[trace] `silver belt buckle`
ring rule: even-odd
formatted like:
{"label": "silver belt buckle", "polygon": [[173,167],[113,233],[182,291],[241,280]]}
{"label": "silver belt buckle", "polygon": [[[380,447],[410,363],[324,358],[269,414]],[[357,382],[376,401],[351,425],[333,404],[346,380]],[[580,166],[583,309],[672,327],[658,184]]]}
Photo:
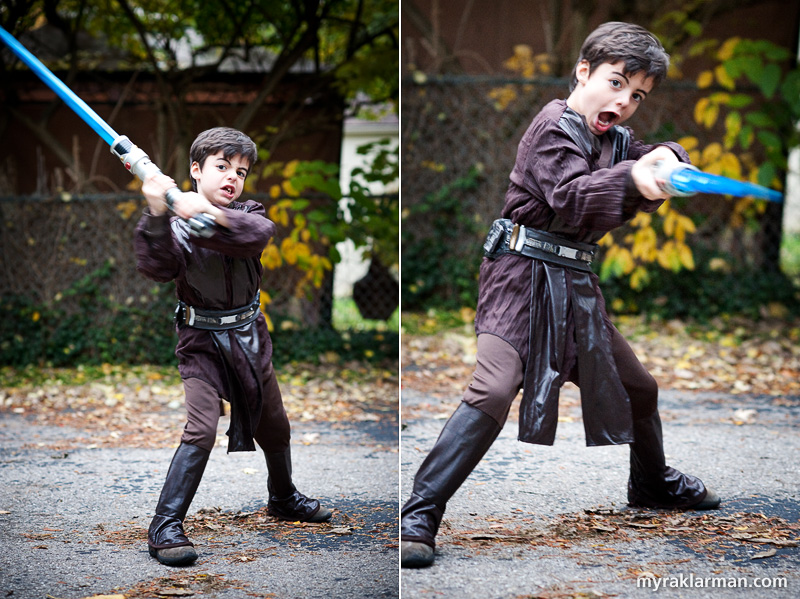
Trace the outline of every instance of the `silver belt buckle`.
{"label": "silver belt buckle", "polygon": [[527,238],[526,229],[524,225],[519,225],[519,233],[513,248],[516,252],[522,252],[523,248],[525,247],[525,243]]}
{"label": "silver belt buckle", "polygon": [[221,325],[231,324],[237,322],[237,315],[229,315],[231,316],[220,317],[219,322],[220,326]]}
{"label": "silver belt buckle", "polygon": [[577,260],[579,251],[577,249],[563,246],[558,246],[558,250],[557,255],[565,257],[570,259]]}

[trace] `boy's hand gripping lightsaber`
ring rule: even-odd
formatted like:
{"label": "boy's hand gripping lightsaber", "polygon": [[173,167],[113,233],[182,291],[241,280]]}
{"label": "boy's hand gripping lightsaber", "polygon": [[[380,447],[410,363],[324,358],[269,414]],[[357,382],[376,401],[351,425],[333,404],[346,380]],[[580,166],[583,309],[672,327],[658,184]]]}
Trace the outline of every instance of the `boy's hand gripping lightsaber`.
{"label": "boy's hand gripping lightsaber", "polygon": [[699,193],[713,193],[741,197],[750,196],[778,203],[783,202],[783,196],[780,192],[752,183],[740,181],[722,176],[705,173],[691,165],[683,163],[671,167],[666,163],[661,161],[655,164],[655,175],[657,179],[664,179],[662,189],[673,196],[689,196]]}
{"label": "boy's hand gripping lightsaber", "polygon": [[[16,56],[21,60],[84,121],[110,146],[111,152],[119,158],[126,169],[143,181],[149,176],[161,172],[157,165],[152,162],[146,153],[131,142],[127,136],[117,134],[102,118],[48,69],[31,53],[3,28],[0,26],[0,37]],[[209,214],[199,214],[187,220],[192,234],[201,237],[210,237],[216,231],[215,218]],[[175,202],[183,194],[177,186],[165,191],[165,204],[173,212]]]}

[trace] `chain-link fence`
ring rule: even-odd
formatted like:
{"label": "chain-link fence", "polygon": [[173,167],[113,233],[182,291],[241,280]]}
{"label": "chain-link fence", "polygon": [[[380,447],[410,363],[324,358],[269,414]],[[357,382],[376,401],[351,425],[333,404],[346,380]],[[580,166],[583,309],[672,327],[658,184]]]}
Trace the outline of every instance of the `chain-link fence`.
{"label": "chain-link fence", "polygon": [[[30,304],[46,306],[56,303],[70,311],[79,310],[78,302],[69,291],[81,280],[103,270],[102,294],[112,303],[127,306],[148,306],[164,286],[146,278],[137,272],[133,244],[134,229],[145,203],[140,195],[114,195],[50,198],[7,198],[0,200],[0,297],[25,298]],[[319,287],[301,284],[306,275],[299,267],[286,264],[274,270],[265,269],[262,287],[270,296],[270,304],[267,309],[274,319],[290,318],[302,326],[315,326],[331,322],[333,296],[332,289],[333,273],[329,272]],[[356,284],[353,294],[364,318],[386,319],[397,305],[398,292],[396,279],[384,269],[377,273],[374,269]],[[278,228],[278,243],[286,232]]]}
{"label": "chain-link fence", "polygon": [[[411,232],[416,240],[440,238],[443,234],[441,222],[431,216],[431,211],[420,207],[442,189],[460,201],[459,212],[448,226],[459,230],[458,242],[450,251],[467,255],[479,246],[490,222],[499,215],[519,141],[532,119],[548,101],[568,96],[568,81],[564,79],[521,80],[496,77],[473,77],[452,76],[431,78],[422,83],[404,81],[402,87],[401,151],[403,230]],[[743,267],[776,268],[781,235],[781,204],[769,204],[748,227],[733,228],[731,222],[735,202],[720,196],[698,195],[686,201],[684,211],[693,217],[698,229],[687,241],[693,249],[701,248],[725,253],[731,269]],[[648,142],[679,139],[684,136],[696,136],[701,148],[723,138],[722,123],[711,129],[703,128],[694,121],[694,107],[701,95],[708,95],[708,90],[699,90],[692,84],[666,81],[651,95],[628,123],[638,138]],[[403,283],[415,277],[404,260]],[[404,236],[403,257],[411,246]]]}

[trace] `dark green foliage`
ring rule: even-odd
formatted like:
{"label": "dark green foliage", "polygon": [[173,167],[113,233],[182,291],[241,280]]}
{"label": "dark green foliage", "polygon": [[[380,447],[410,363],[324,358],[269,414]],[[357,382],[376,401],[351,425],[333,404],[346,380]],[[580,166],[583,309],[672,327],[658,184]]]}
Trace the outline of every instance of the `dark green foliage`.
{"label": "dark green foliage", "polygon": [[340,331],[327,327],[319,327],[301,330],[275,331],[271,333],[274,351],[273,360],[277,366],[291,362],[318,362],[321,356],[330,353],[336,354],[337,362],[364,361],[379,363],[386,361],[396,361],[399,356],[399,336],[397,332],[359,331]]}
{"label": "dark green foliage", "polygon": [[620,312],[643,313],[665,319],[688,318],[703,322],[724,314],[759,319],[770,312],[770,305],[780,304],[791,313],[800,315],[800,289],[785,275],[768,270],[740,270],[733,272],[711,269],[712,258],[695,249],[697,267],[693,271],[686,270],[676,273],[661,269],[653,269],[650,282],[645,290],[638,292],[631,289],[626,280],[612,279],[601,285],[609,310],[615,304],[622,304]]}
{"label": "dark green foliage", "polygon": [[49,305],[37,304],[26,297],[7,297],[0,299],[0,361],[3,365],[48,364],[55,366],[127,362],[132,363],[169,363],[174,361],[174,346],[177,339],[172,327],[173,290],[171,286],[154,286],[150,296],[122,301],[109,293],[108,286],[114,267],[109,260],[101,267],[74,283],[62,296],[73,297],[72,308],[65,307],[60,298]]}
{"label": "dark green foliage", "polygon": [[[106,363],[176,365],[174,351],[177,338],[173,323],[175,302],[174,286],[170,284],[154,284],[149,296],[138,298],[114,298],[109,292],[109,281],[113,280],[114,265],[110,261],[73,284],[62,296],[72,298],[72,302],[55,301],[49,306],[38,304],[25,297],[5,297],[0,299],[0,365],[12,366],[39,365],[57,366],[96,365]],[[314,329],[292,329],[272,334],[275,350],[274,361],[279,364],[296,361],[316,362],[322,354],[333,351],[343,361],[355,360],[379,363],[384,360],[396,360],[398,356],[398,334],[394,332],[363,331],[343,332],[324,327]],[[64,308],[68,302],[74,307]]]}
{"label": "dark green foliage", "polygon": [[476,220],[476,212],[471,207],[470,192],[477,189],[480,177],[480,170],[473,166],[467,175],[444,185],[437,191],[428,195],[418,204],[411,207],[403,225],[402,236],[402,282],[401,293],[403,310],[413,310],[433,306],[447,308],[456,308],[467,305],[473,305],[477,298],[477,276],[482,257],[481,242],[486,226]]}

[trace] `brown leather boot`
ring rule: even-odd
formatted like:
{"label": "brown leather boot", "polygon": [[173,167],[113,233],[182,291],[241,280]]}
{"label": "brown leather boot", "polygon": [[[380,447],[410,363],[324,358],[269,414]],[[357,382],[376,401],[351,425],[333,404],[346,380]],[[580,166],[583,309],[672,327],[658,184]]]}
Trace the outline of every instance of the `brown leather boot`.
{"label": "brown leather boot", "polygon": [[430,566],[434,560],[435,538],[444,513],[447,502],[466,479],[485,454],[500,432],[501,427],[494,419],[478,409],[462,402],[445,425],[433,448],[421,465],[415,477],[411,496],[401,510],[401,568],[416,568]]}
{"label": "brown leather boot", "polygon": [[177,449],[170,466],[156,509],[156,513],[149,527],[148,536],[149,553],[163,564],[171,566],[189,565],[197,559],[198,555],[193,545],[184,534],[183,522],[198,487],[211,452],[194,445],[182,443]]}
{"label": "brown leather boot", "polygon": [[666,465],[664,453],[662,428],[659,414],[656,409],[650,416],[633,421],[634,442],[630,446],[630,474],[628,486],[628,500],[631,507],[686,510],[705,510],[718,508],[721,501],[714,491],[709,491],[701,480],[693,476],[684,474],[677,470]]}
{"label": "brown leather boot", "polygon": [[269,495],[268,508],[270,514],[280,519],[284,520],[319,523],[331,519],[331,511],[321,505],[318,500],[309,498],[298,491],[292,482],[292,469],[290,448],[282,452],[265,453],[268,472],[268,487]]}

